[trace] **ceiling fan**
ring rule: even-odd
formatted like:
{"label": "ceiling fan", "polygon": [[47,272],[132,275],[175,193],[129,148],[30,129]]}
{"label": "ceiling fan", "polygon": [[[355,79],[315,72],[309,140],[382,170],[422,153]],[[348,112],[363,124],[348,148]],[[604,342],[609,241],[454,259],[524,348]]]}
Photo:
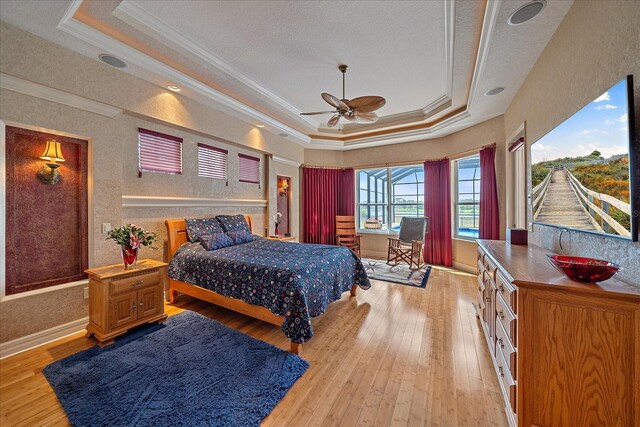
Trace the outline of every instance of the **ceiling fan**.
{"label": "ceiling fan", "polygon": [[330,113],[334,114],[329,120],[327,124],[330,127],[334,127],[338,123],[341,118],[354,123],[362,124],[373,123],[378,120],[378,116],[374,111],[384,106],[386,102],[385,98],[378,96],[365,96],[359,97],[349,100],[345,98],[345,76],[348,65],[339,65],[338,68],[342,74],[343,86],[342,100],[328,93],[322,93],[321,97],[336,110],[304,113],[300,115],[313,115],[326,114]]}

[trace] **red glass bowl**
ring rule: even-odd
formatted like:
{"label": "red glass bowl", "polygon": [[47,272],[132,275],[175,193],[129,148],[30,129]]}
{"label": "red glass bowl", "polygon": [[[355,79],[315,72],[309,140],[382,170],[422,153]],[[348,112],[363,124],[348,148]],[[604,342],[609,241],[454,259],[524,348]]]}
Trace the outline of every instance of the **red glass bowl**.
{"label": "red glass bowl", "polygon": [[572,280],[580,282],[585,282],[594,283],[604,281],[614,276],[620,270],[620,266],[612,262],[590,258],[548,254],[547,257],[550,263],[559,271],[563,273]]}

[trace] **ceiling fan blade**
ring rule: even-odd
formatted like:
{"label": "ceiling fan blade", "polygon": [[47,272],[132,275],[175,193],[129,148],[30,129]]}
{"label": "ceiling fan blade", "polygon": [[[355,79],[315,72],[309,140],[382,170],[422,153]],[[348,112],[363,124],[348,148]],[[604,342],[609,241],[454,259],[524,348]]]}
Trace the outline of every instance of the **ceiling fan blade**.
{"label": "ceiling fan blade", "polygon": [[339,110],[345,110],[343,111],[349,110],[349,107],[342,101],[336,97],[330,94],[326,93],[322,93],[321,95],[322,97],[326,102]]}
{"label": "ceiling fan blade", "polygon": [[349,108],[356,109],[363,113],[372,112],[380,108],[386,104],[386,100],[382,97],[378,96],[363,96],[347,101],[346,103]]}
{"label": "ceiling fan blade", "polygon": [[371,112],[363,113],[358,110],[357,110],[353,113],[353,117],[355,118],[354,122],[360,124],[374,123],[378,120],[378,116],[375,112]]}
{"label": "ceiling fan blade", "polygon": [[354,114],[345,114],[343,117],[347,120],[351,122],[355,122],[356,119],[355,118],[353,115]]}
{"label": "ceiling fan blade", "polygon": [[336,114],[328,121],[327,126],[330,127],[334,127],[338,122],[341,116],[338,114]]}
{"label": "ceiling fan blade", "polygon": [[332,113],[336,113],[338,111],[334,110],[332,111],[324,111],[314,112],[300,113],[300,115],[316,115]]}

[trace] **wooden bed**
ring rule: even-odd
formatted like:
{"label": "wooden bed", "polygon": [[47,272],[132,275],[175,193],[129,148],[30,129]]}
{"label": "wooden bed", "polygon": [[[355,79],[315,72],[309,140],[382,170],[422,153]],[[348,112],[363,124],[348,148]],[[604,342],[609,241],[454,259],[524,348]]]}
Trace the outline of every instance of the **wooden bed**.
{"label": "wooden bed", "polygon": [[[170,303],[175,303],[178,291],[179,292],[254,318],[279,326],[283,323],[285,317],[276,315],[266,308],[261,306],[250,304],[238,299],[228,297],[202,287],[169,278],[169,299]],[[185,219],[171,219],[165,221],[167,229],[168,241],[168,261],[170,261],[177,250],[182,244],[188,241],[186,230]],[[302,344],[295,343],[290,341],[290,351],[296,354],[300,354],[302,350]],[[244,215],[251,231],[253,231],[251,216]],[[351,296],[355,296],[357,292],[357,286],[353,285],[350,292]]]}

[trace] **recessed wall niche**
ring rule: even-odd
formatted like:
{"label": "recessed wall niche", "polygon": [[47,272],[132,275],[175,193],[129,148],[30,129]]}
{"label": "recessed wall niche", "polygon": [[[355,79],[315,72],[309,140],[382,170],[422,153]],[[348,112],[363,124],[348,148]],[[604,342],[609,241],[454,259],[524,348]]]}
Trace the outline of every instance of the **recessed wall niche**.
{"label": "recessed wall niche", "polygon": [[[6,126],[6,242],[5,253],[6,285],[5,294],[10,295],[75,281],[86,278],[84,271],[88,265],[88,197],[87,188],[88,166],[88,141],[20,128]],[[64,161],[58,162],[61,179],[53,185],[48,185],[38,178],[38,171],[50,161],[41,159],[48,141],[58,141]]]}

